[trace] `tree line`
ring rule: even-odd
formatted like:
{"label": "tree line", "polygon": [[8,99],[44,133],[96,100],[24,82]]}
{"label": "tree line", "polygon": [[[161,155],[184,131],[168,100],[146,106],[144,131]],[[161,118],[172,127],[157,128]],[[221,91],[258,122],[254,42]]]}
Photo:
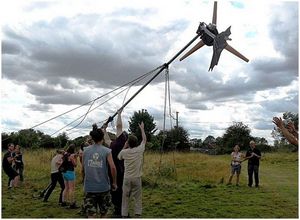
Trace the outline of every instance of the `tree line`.
{"label": "tree line", "polygon": [[[224,135],[216,138],[211,135],[202,140],[196,138],[190,139],[188,131],[182,126],[175,127],[166,131],[159,131],[157,130],[155,121],[153,116],[149,114],[147,110],[143,109],[135,112],[129,119],[129,134],[134,133],[141,141],[141,135],[138,125],[142,120],[145,125],[145,134],[146,132],[148,142],[146,146],[147,150],[160,151],[170,151],[174,150],[183,151],[187,151],[191,148],[200,149],[213,150],[215,154],[225,154],[231,152],[234,145],[239,143],[241,150],[246,150],[249,146],[250,140],[255,140],[257,147],[262,151],[273,151],[283,147],[295,149],[288,144],[280,132],[275,127],[272,131],[272,134],[275,140],[274,142],[274,146],[269,145],[267,140],[263,137],[255,137],[251,135],[251,130],[248,126],[241,122],[235,122],[226,129]],[[70,139],[64,132],[55,137],[52,137],[40,131],[32,129],[24,129],[17,132],[5,133],[6,132],[1,133],[2,139],[2,149],[6,149],[6,146],[11,142],[19,145],[25,148],[35,149],[40,148],[63,148],[72,143],[79,147],[87,139],[88,135],[77,137],[74,139]],[[288,112],[283,114],[283,118],[286,120],[293,120],[298,126],[298,114]],[[110,133],[109,134],[113,140],[115,138],[114,134]]]}

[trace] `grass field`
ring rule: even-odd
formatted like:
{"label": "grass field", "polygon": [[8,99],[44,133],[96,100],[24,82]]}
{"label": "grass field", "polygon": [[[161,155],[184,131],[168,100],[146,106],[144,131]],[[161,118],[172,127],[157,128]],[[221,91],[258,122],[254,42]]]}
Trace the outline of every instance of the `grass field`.
{"label": "grass field", "polygon": [[[247,183],[247,163],[242,164],[242,171],[239,187],[233,185],[227,186],[226,183],[228,179],[230,167],[230,155],[212,156],[196,153],[178,153],[158,154],[146,152],[144,161],[143,190],[143,213],[142,217],[147,218],[298,218],[298,153],[267,153],[263,155],[260,168],[260,188],[248,188]],[[53,192],[48,202],[44,203],[39,199],[32,197],[49,184],[50,176],[50,162],[54,151],[36,151],[32,152],[26,151],[24,155],[25,169],[25,180],[21,187],[11,190],[7,189],[7,177],[2,171],[2,218],[83,218],[79,214],[79,209],[75,210],[63,208],[58,205],[59,185]],[[77,167],[76,195],[78,206],[83,202],[83,192],[80,180],[80,167]]]}

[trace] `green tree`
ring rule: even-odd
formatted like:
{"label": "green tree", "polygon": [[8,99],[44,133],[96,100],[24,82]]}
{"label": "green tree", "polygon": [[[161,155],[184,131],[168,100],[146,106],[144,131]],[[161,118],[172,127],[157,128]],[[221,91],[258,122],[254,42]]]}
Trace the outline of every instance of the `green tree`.
{"label": "green tree", "polygon": [[145,133],[147,137],[147,141],[151,142],[151,136],[156,130],[156,125],[154,122],[154,117],[149,114],[146,109],[142,109],[137,112],[135,111],[132,117],[130,117],[129,126],[129,132],[134,133],[140,141],[142,139],[140,130],[139,125],[143,120],[144,124]]}
{"label": "green tree", "polygon": [[69,138],[65,132],[64,132],[60,134],[55,138],[55,147],[58,148],[65,148],[69,140]]}
{"label": "green tree", "polygon": [[202,140],[203,139],[194,138],[190,140],[190,143],[191,147],[196,148],[201,148],[203,143]]}
{"label": "green tree", "polygon": [[207,148],[215,148],[216,144],[216,139],[211,135],[210,135],[206,137],[203,142],[203,146]]}
{"label": "green tree", "polygon": [[[165,138],[163,146],[163,150],[185,150],[189,149],[190,146],[189,141],[189,135],[187,131],[183,127],[179,126],[165,132]],[[162,130],[159,134],[160,136],[164,136],[163,131]]]}
{"label": "green tree", "polygon": [[233,125],[229,126],[226,130],[225,133],[222,138],[223,145],[222,152],[217,152],[220,153],[227,153],[231,152],[235,144],[239,144],[241,150],[243,150],[247,148],[252,137],[250,134],[251,131],[249,127],[241,122],[234,122]]}

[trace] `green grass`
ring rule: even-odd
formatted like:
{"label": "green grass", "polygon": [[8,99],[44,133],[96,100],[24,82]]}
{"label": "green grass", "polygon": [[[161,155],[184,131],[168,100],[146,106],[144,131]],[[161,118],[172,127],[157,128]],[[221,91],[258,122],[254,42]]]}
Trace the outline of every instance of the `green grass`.
{"label": "green grass", "polygon": [[[247,163],[242,164],[242,171],[239,188],[234,185],[226,186],[230,169],[229,165],[230,155],[211,156],[195,153],[174,153],[162,154],[146,153],[144,161],[143,190],[143,218],[150,218],[298,218],[298,153],[281,153],[265,154],[261,160],[260,173],[261,188],[248,188],[247,183]],[[2,171],[2,218],[83,218],[78,214],[79,210],[66,209],[58,206],[59,185],[54,191],[50,198],[48,203],[44,203],[39,199],[33,198],[32,194],[36,194],[48,184],[50,177],[50,161],[52,154],[48,151],[41,151],[37,152],[25,152],[24,156],[25,164],[25,181],[21,187],[11,191],[7,190],[7,177]],[[76,196],[79,206],[83,200],[82,186],[79,181],[80,175],[78,166]]]}

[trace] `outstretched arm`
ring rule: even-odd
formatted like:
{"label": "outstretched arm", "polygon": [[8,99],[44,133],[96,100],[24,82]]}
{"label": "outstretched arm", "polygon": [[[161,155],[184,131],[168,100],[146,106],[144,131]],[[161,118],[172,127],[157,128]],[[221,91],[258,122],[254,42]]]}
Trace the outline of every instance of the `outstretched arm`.
{"label": "outstretched arm", "polygon": [[294,135],[296,137],[297,137],[298,140],[298,132],[295,127],[293,122],[291,120],[287,125],[287,127],[288,131]]}
{"label": "outstretched arm", "polygon": [[104,142],[108,145],[109,148],[110,146],[112,141],[111,140],[106,130],[107,126],[107,124],[104,124],[103,127],[104,138]]}
{"label": "outstretched arm", "polygon": [[139,123],[140,131],[141,129],[142,139],[142,144],[146,144],[147,140],[147,139],[144,129],[144,124],[142,121],[140,125]]}
{"label": "outstretched arm", "polygon": [[123,109],[122,108],[118,110],[117,122],[116,129],[117,129],[116,136],[119,137],[122,133],[123,129],[122,124],[121,114]]}
{"label": "outstretched arm", "polygon": [[285,127],[281,118],[282,117],[277,118],[279,117],[273,117],[273,122],[282,132],[284,136],[289,142],[290,143],[294,145],[298,146],[298,138],[293,135],[293,134],[289,132],[287,128],[285,128]]}

